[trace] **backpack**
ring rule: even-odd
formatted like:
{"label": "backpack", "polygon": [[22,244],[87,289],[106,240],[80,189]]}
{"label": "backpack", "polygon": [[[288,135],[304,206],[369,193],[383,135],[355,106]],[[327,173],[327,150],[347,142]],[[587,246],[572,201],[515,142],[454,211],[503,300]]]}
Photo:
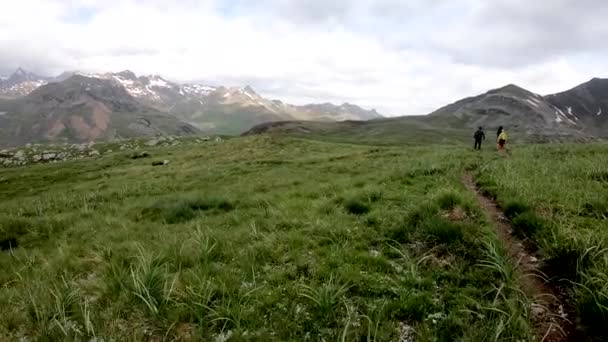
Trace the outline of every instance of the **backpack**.
{"label": "backpack", "polygon": [[478,130],[478,131],[475,132],[474,137],[477,140],[481,140],[484,134],[483,131]]}

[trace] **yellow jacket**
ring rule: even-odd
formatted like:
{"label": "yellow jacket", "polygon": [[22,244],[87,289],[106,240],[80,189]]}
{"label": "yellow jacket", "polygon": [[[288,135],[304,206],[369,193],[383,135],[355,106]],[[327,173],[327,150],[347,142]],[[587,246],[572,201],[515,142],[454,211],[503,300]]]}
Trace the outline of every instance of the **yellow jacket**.
{"label": "yellow jacket", "polygon": [[503,131],[498,137],[498,140],[502,140],[506,141],[508,140],[508,136],[506,132],[507,131]]}

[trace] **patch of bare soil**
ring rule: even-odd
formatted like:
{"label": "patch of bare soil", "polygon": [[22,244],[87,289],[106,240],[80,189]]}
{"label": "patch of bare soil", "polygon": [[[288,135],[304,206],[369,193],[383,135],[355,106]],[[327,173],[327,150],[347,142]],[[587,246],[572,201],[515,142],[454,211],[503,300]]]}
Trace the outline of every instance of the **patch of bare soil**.
{"label": "patch of bare soil", "polygon": [[539,268],[539,258],[534,252],[536,248],[528,241],[522,241],[513,234],[513,230],[509,220],[505,216],[495,200],[481,193],[477,187],[471,174],[467,173],[463,176],[463,184],[478,197],[479,204],[487,214],[496,230],[500,239],[512,258],[516,261],[521,275],[522,289],[533,302],[531,309],[541,341],[577,341],[579,337],[575,335],[575,324],[565,293],[551,283]]}

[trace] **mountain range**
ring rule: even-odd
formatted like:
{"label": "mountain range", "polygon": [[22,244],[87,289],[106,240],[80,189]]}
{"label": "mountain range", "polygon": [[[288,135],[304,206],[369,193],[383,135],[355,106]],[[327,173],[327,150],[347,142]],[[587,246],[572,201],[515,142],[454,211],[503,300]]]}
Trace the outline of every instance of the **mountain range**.
{"label": "mountain range", "polygon": [[595,78],[568,91],[544,96],[532,92],[512,84],[452,103],[426,115],[396,117],[356,123],[350,122],[323,124],[295,121],[260,124],[244,134],[277,133],[286,133],[300,135],[321,135],[327,138],[336,137],[347,138],[357,141],[365,140],[380,141],[444,141],[454,138],[460,140],[471,139],[472,133],[479,126],[492,130],[502,125],[519,138],[536,141],[579,140],[608,137],[608,79]]}
{"label": "mountain range", "polygon": [[56,77],[45,78],[19,68],[12,76],[0,78],[0,145],[13,145],[31,142],[81,142],[97,140],[162,135],[179,135],[200,133],[217,134],[232,134],[285,133],[301,135],[322,135],[326,137],[347,137],[355,141],[370,139],[389,141],[446,141],[455,137],[461,140],[470,138],[470,131],[479,126],[492,129],[503,125],[516,136],[539,140],[585,139],[608,136],[608,79],[595,78],[572,89],[560,93],[542,96],[512,84],[454,102],[426,115],[384,118],[374,110],[366,110],[348,103],[337,106],[329,103],[298,106],[262,97],[250,87],[228,87],[199,84],[181,84],[169,81],[158,75],[138,76],[129,71],[116,73],[90,74],[66,72]]}
{"label": "mountain range", "polygon": [[[117,73],[89,74],[77,72],[66,72],[52,78],[39,76],[19,68],[12,76],[0,78],[0,144],[16,144],[32,141],[84,141],[100,139],[124,138],[142,135],[171,134],[185,134],[195,132],[214,134],[239,134],[259,123],[289,120],[333,121],[374,119],[383,117],[374,110],[366,110],[351,104],[334,105],[329,103],[298,106],[264,98],[248,86],[242,88],[205,85],[201,84],[180,84],[166,80],[158,75],[138,76],[129,70]],[[140,124],[147,121],[145,130]]]}

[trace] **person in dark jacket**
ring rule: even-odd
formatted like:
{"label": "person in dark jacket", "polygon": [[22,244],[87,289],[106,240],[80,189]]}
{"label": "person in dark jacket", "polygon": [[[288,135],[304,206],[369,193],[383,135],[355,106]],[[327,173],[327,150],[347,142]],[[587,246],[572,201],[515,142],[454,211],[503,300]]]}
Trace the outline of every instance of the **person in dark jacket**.
{"label": "person in dark jacket", "polygon": [[475,132],[474,136],[475,144],[474,149],[479,150],[481,150],[482,141],[485,140],[485,134],[482,127],[479,127],[477,131]]}

